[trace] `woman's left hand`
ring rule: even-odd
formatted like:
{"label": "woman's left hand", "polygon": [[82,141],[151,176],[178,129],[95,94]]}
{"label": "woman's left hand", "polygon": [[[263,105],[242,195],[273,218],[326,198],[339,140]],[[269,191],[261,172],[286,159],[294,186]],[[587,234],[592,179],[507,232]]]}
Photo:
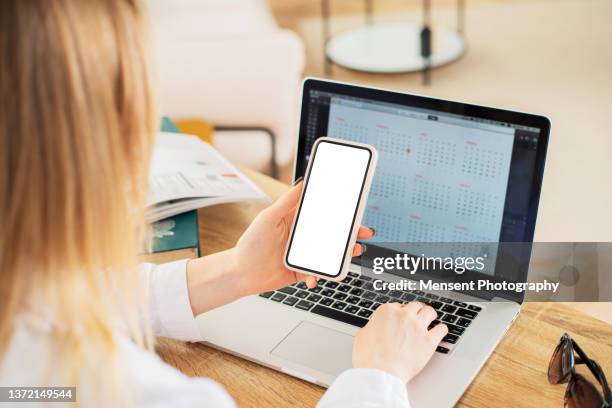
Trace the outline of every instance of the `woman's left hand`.
{"label": "woman's left hand", "polygon": [[[286,268],[283,261],[289,234],[300,196],[303,187],[300,183],[259,214],[243,234],[234,248],[192,260],[187,263],[187,284],[190,303],[194,316],[233,301],[240,297],[277,289],[303,279],[310,288],[317,286],[317,280],[314,276],[299,274]],[[372,229],[361,227],[357,238],[362,240],[371,238],[375,233]],[[356,244],[353,249],[353,256],[361,255],[364,246]]]}
{"label": "woman's left hand", "polygon": [[[303,187],[302,181],[257,216],[241,237],[233,251],[235,259],[234,265],[241,270],[244,275],[249,292],[253,294],[276,289],[292,284],[299,280],[304,280],[309,288],[315,287],[317,283],[317,277],[310,275],[300,274],[286,268],[283,261],[290,231]],[[361,226],[358,232],[358,240],[372,239],[375,230]],[[363,248],[362,244],[356,243],[352,252],[354,257],[362,254]]]}

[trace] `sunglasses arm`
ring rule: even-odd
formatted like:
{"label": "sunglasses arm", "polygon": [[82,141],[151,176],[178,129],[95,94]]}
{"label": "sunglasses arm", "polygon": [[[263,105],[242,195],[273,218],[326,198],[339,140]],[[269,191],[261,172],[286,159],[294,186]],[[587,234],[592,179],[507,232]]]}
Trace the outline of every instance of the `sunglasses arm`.
{"label": "sunglasses arm", "polygon": [[590,359],[572,338],[572,345],[579,357],[575,360],[575,364],[586,364],[591,372],[601,385],[603,389],[604,395],[604,399],[608,407],[612,406],[612,393],[609,386],[603,370],[596,361]]}

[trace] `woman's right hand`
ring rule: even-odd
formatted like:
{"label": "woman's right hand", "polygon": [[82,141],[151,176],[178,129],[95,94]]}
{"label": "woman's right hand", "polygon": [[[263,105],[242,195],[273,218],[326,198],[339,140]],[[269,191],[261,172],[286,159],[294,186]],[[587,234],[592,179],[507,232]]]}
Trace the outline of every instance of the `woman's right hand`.
{"label": "woman's right hand", "polygon": [[448,330],[445,324],[439,324],[430,330],[427,329],[431,322],[436,319],[437,314],[433,308],[418,302],[412,302],[404,305],[397,303],[389,303],[381,305],[375,312],[367,325],[359,331],[355,339],[352,358],[354,368],[376,368],[396,376],[406,383],[419,373],[431,358],[436,348]]}

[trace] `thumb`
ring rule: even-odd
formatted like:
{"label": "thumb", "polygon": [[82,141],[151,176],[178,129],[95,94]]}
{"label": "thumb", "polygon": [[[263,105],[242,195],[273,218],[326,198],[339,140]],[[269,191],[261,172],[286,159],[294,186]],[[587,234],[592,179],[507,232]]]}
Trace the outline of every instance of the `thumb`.
{"label": "thumb", "polygon": [[437,325],[430,330],[429,330],[428,334],[433,343],[437,346],[442,340],[446,335],[448,332],[448,327],[444,324],[437,324]]}
{"label": "thumb", "polygon": [[296,207],[298,203],[302,193],[303,189],[303,182],[299,182],[296,186],[292,187],[289,191],[284,194],[275,202],[267,209],[276,214],[283,215]]}

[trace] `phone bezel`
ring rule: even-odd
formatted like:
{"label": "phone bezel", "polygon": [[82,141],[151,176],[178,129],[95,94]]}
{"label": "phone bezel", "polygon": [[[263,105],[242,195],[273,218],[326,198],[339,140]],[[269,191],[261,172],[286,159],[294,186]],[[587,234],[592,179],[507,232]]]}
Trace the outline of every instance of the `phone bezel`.
{"label": "phone bezel", "polygon": [[[356,237],[360,222],[364,212],[364,206],[367,201],[367,196],[371,183],[377,156],[373,147],[364,144],[327,137],[321,137],[314,143],[310,159],[307,168],[304,180],[304,187],[300,197],[298,208],[293,221],[285,253],[284,260],[285,266],[290,269],[304,273],[335,279],[344,278],[348,270],[348,266],[352,257],[352,249],[349,248],[351,241],[356,241]],[[292,246],[294,235],[294,231],[300,217],[303,201],[308,188],[311,171],[314,164],[318,148],[321,143],[330,143],[368,151],[368,160],[366,170],[362,179],[360,191],[353,215],[351,228],[346,239],[343,258],[337,273],[332,275],[301,266],[289,263],[289,256]]]}

